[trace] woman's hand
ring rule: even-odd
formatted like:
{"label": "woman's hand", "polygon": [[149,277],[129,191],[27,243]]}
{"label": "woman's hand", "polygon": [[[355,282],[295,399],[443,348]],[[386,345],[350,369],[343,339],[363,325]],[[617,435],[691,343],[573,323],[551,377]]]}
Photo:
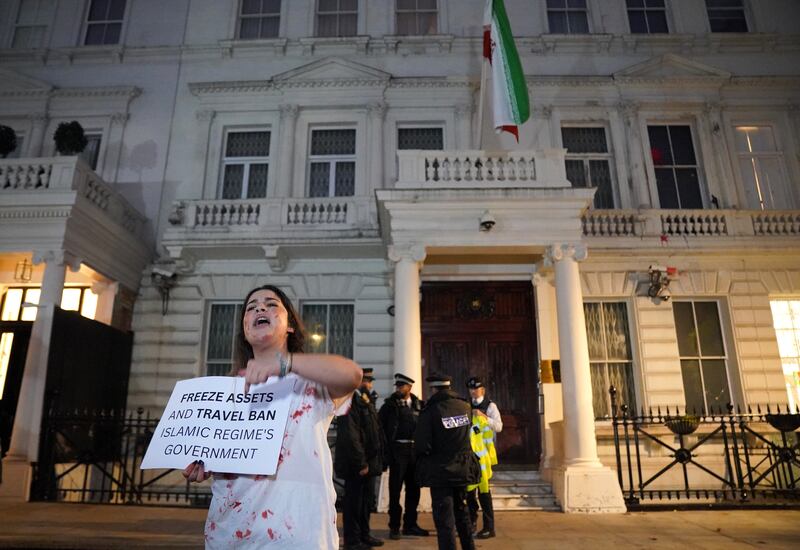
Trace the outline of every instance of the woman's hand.
{"label": "woman's hand", "polygon": [[203,461],[199,460],[191,463],[183,470],[183,476],[190,482],[202,482],[206,480],[211,476],[211,472],[205,471]]}
{"label": "woman's hand", "polygon": [[266,382],[269,377],[278,375],[280,371],[279,354],[275,354],[274,357],[263,359],[249,359],[245,373],[245,381],[244,394],[249,393],[250,385]]}

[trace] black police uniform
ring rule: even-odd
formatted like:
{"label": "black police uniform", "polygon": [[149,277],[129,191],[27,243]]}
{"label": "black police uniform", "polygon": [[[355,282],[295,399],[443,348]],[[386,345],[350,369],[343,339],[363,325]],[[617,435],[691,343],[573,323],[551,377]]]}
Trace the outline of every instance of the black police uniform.
{"label": "black police uniform", "polygon": [[[379,416],[386,442],[387,463],[389,464],[389,529],[395,537],[399,533],[402,518],[403,530],[408,534],[422,534],[417,524],[417,509],[420,498],[420,488],[415,478],[414,433],[423,403],[416,395],[410,394],[410,407],[399,393],[395,392],[385,400],[379,412]],[[405,514],[400,504],[400,492],[405,483]]]}
{"label": "black police uniform", "polygon": [[430,486],[434,521],[437,529],[438,544],[439,550],[454,550],[456,546],[456,530],[463,550],[474,550],[474,544],[469,516],[465,501],[466,495],[466,486],[479,481],[481,472],[479,462],[471,447],[470,439],[471,421],[471,406],[448,388],[441,389],[431,397],[420,416],[415,435],[415,449],[417,457],[417,478],[421,486]]}
{"label": "black police uniform", "polygon": [[[383,465],[383,441],[377,414],[367,394],[356,389],[352,398],[351,407],[347,415],[341,416],[337,421],[337,436],[335,452],[335,474],[345,480],[345,490],[343,516],[345,548],[358,547],[363,543],[371,545],[378,545],[383,543],[370,535],[369,521],[371,500],[370,493],[373,487],[373,476],[380,475]],[[365,467],[369,469],[365,476],[359,474]]]}

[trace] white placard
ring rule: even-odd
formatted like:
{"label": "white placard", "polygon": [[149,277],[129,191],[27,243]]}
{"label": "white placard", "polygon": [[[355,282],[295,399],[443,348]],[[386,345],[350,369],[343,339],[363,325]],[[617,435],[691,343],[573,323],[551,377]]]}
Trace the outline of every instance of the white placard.
{"label": "white placard", "polygon": [[275,474],[286,425],[295,377],[287,379],[271,378],[265,383],[251,386],[249,393],[244,395],[244,377],[216,377],[196,378],[177,382],[141,464],[141,469],[164,468],[183,469],[195,460],[203,460],[206,471],[230,473],[271,475]]}

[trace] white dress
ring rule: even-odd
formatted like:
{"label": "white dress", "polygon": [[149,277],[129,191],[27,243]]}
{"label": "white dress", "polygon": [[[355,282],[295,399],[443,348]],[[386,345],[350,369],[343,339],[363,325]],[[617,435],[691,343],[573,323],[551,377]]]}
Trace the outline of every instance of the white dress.
{"label": "white dress", "polygon": [[332,462],[327,440],[327,433],[334,414],[346,414],[351,400],[346,400],[337,411],[325,387],[291,373],[286,377],[296,379],[276,474],[269,476],[215,474],[212,486],[212,498],[205,527],[205,546],[207,550],[271,547],[304,550],[337,549],[339,544],[335,506],[336,495],[332,479]]}

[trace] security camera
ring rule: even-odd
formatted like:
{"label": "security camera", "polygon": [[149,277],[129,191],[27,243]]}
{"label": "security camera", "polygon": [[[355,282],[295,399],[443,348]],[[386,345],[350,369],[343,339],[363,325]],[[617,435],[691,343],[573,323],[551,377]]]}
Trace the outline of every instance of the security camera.
{"label": "security camera", "polygon": [[480,230],[486,232],[490,231],[496,224],[496,220],[492,214],[487,210],[482,215],[480,219]]}

